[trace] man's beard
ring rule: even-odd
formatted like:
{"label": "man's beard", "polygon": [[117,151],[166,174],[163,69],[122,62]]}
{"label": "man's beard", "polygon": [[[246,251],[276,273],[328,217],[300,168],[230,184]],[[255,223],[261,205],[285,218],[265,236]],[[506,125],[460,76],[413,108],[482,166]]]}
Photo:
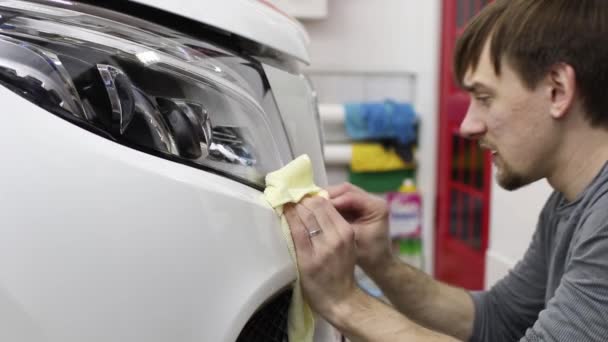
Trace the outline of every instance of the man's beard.
{"label": "man's beard", "polygon": [[498,184],[504,189],[508,191],[514,191],[533,182],[527,177],[514,171],[507,165],[503,162],[501,166],[497,166],[498,170],[496,177]]}

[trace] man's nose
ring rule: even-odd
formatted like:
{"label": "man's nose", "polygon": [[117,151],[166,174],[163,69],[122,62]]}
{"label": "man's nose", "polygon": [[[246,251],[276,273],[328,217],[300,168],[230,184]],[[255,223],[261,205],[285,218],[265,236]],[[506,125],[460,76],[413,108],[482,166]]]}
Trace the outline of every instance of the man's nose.
{"label": "man's nose", "polygon": [[479,118],[471,107],[470,105],[465,116],[465,117],[460,126],[460,135],[468,139],[477,139],[481,138],[485,134],[487,129],[484,121]]}

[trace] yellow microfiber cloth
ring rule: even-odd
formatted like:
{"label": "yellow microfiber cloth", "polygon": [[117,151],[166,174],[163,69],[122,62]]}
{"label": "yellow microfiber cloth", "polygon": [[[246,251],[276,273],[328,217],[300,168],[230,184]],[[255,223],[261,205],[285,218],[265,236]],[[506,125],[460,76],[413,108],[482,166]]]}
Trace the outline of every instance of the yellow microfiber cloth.
{"label": "yellow microfiber cloth", "polygon": [[394,150],[384,148],[380,143],[354,143],[352,146],[351,170],[355,172],[379,172],[406,169],[411,169],[416,166],[412,163],[406,163],[400,158]]}
{"label": "yellow microfiber cloth", "polygon": [[[264,199],[275,209],[276,213],[280,216],[282,231],[290,253],[297,267],[295,249],[289,226],[283,213],[283,205],[289,203],[298,203],[301,199],[307,195],[320,195],[328,198],[327,193],[314,184],[312,167],[310,159],[307,155],[302,155],[284,167],[267,175],[266,178],[266,188],[264,192]],[[298,273],[298,279],[295,285],[289,310],[288,327],[289,342],[312,342],[314,333],[314,319],[313,314],[309,306],[304,300],[299,280],[299,270]]]}

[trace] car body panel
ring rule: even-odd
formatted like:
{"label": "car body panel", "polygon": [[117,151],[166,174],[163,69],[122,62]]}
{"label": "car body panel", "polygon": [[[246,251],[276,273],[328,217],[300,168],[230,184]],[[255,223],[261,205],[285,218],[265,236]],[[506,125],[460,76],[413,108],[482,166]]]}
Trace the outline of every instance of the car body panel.
{"label": "car body panel", "polygon": [[287,54],[307,64],[310,62],[308,50],[309,38],[303,26],[292,18],[285,15],[258,1],[250,0],[224,0],[220,2],[216,0],[200,0],[196,1],[184,0],[132,0],[132,1],[185,17],[238,35]]}
{"label": "car body panel", "polygon": [[312,162],[316,184],[322,187],[327,186],[327,177],[323,157],[319,118],[315,116],[317,104],[312,90],[308,81],[303,75],[296,75],[290,74],[265,64],[264,69],[275,96],[276,103],[279,108],[292,147],[293,153],[297,156],[303,154],[308,154]]}
{"label": "car body panel", "polygon": [[177,341],[184,342],[217,341],[234,341],[241,328],[262,302],[295,279],[295,268],[280,232],[279,219],[269,205],[262,200],[260,191],[217,175],[140,152],[90,133],[51,114],[0,86],[0,97],[5,117],[0,144],[6,148],[2,161],[0,227],[0,341],[90,342],[125,341]]}
{"label": "car body panel", "polygon": [[[62,119],[0,85],[0,101],[3,105],[3,132],[0,136],[0,145],[5,147],[0,177],[0,341],[93,342],[121,341],[144,342],[199,342],[204,341],[233,342],[254,313],[296,280],[296,269],[281,232],[279,218],[262,197],[262,191],[219,174],[145,153],[105,138]],[[254,0],[200,1],[195,3],[188,1],[136,0],[141,3],[174,13],[246,38],[285,54],[281,62],[308,61],[306,33],[289,18]],[[286,134],[294,157],[306,152],[312,159],[316,184],[327,185],[313,91],[304,77],[296,69],[273,67],[262,58],[261,63],[271,88],[264,98],[270,109],[276,103]],[[340,335],[326,322],[319,318],[314,341],[339,341]],[[60,6],[72,6],[60,1]]]}

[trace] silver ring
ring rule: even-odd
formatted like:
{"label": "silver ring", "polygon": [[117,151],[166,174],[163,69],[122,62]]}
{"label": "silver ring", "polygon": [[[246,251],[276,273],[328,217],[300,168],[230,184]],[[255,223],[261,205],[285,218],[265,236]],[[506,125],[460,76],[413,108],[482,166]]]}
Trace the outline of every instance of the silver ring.
{"label": "silver ring", "polygon": [[323,231],[323,230],[319,228],[320,229],[316,229],[308,232],[309,237],[311,238],[316,236],[322,233]]}

